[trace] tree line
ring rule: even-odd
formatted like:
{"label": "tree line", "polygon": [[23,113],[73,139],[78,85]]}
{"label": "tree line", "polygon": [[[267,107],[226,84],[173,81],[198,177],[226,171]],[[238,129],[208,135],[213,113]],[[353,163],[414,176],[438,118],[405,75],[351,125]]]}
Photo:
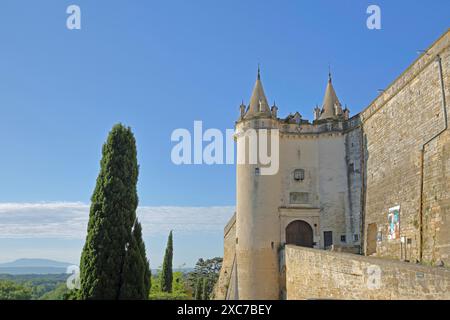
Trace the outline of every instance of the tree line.
{"label": "tree line", "polygon": [[[191,295],[196,299],[209,299],[217,276],[207,275],[212,271],[218,274],[218,270],[211,267],[201,258],[194,271],[188,276],[177,274],[174,280],[173,265],[173,231],[169,233],[167,245],[161,270],[157,276],[152,276],[142,235],[142,228],[136,214],[138,203],[137,187],[139,168],[137,157],[136,141],[130,127],[126,127],[121,124],[117,124],[112,128],[102,149],[102,157],[100,163],[100,169],[91,201],[87,234],[80,261],[80,289],[71,291],[65,295],[66,299],[96,300],[102,299],[113,300],[120,299],[145,300],[151,296],[152,281],[158,281],[154,285],[161,293],[172,294],[175,280],[175,286],[181,282],[193,291]],[[219,257],[211,263],[217,265]],[[158,297],[157,293],[153,292],[153,297]]]}

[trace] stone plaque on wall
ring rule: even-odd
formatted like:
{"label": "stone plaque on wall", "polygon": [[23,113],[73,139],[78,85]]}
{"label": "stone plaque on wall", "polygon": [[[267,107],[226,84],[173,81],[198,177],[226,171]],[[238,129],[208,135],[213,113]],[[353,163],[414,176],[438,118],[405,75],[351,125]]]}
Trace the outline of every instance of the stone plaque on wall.
{"label": "stone plaque on wall", "polygon": [[290,203],[293,204],[305,204],[309,203],[309,193],[303,192],[291,192],[290,195]]}

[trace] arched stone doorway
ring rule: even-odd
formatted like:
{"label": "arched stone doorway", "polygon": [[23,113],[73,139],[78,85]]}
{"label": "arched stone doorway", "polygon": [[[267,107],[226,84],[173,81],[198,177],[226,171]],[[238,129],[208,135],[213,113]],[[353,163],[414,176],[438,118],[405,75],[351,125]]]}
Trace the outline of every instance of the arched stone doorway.
{"label": "arched stone doorway", "polygon": [[306,222],[302,220],[297,220],[290,223],[286,228],[286,244],[290,244],[298,246],[313,248],[313,230],[311,226]]}

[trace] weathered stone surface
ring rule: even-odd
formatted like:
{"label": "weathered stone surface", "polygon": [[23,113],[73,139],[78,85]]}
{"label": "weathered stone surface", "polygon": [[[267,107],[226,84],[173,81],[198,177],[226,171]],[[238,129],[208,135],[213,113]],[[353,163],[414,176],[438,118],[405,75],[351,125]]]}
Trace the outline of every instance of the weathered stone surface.
{"label": "weathered stone surface", "polygon": [[398,300],[413,299],[450,299],[450,270],[443,268],[417,265],[409,263],[342,253],[291,246],[287,246],[285,250],[286,254],[286,277],[287,299],[293,300],[306,299],[377,299]]}
{"label": "weathered stone surface", "polygon": [[214,291],[214,298],[221,300],[228,298],[235,298],[234,294],[230,294],[231,292],[235,293],[237,291],[234,290],[236,285],[233,275],[233,268],[235,264],[236,256],[235,244],[236,234],[236,215],[233,215],[227,225],[224,229],[224,253],[222,267],[220,271],[219,279],[215,286]]}
{"label": "weathered stone surface", "polygon": [[[447,32],[421,57],[414,63],[378,98],[365,110],[360,114],[364,138],[364,163],[366,187],[363,191],[365,198],[364,214],[365,253],[369,253],[366,247],[376,245],[376,256],[435,264],[441,262],[450,266],[450,138],[447,126],[448,116],[444,102],[450,101],[450,32]],[[400,205],[400,239],[388,240],[388,209]],[[377,241],[371,237],[367,238],[369,225],[376,225],[382,241]],[[443,78],[443,87],[441,80],[441,69]],[[438,55],[442,65],[440,69]]]}

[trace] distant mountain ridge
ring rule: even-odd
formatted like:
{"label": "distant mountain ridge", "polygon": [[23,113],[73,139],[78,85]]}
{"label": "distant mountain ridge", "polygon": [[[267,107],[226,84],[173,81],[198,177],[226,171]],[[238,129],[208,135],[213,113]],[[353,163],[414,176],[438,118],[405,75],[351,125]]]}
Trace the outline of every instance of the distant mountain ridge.
{"label": "distant mountain ridge", "polygon": [[0,274],[10,274],[14,275],[33,274],[57,274],[66,273],[67,267],[74,264],[69,263],[46,259],[35,259],[23,258],[10,262],[4,263],[0,263]]}
{"label": "distant mountain ridge", "polygon": [[[67,267],[75,264],[64,262],[47,259],[39,259],[23,258],[10,262],[4,263],[0,263],[0,274],[19,275],[47,274],[59,274],[66,273]],[[173,271],[175,272],[179,271],[180,272],[186,273],[190,272],[194,270],[194,268],[184,267],[179,268],[174,268]],[[152,269],[152,274],[156,275],[160,270],[158,269]]]}

